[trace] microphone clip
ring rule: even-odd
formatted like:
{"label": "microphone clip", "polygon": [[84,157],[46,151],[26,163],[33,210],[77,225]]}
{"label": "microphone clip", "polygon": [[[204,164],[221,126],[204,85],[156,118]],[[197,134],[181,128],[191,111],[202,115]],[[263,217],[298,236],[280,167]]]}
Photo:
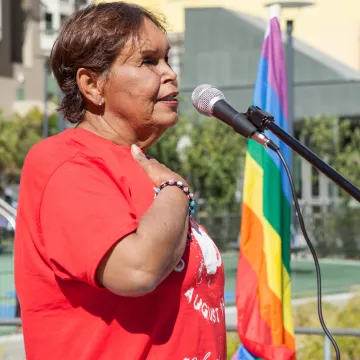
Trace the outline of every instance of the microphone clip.
{"label": "microphone clip", "polygon": [[274,117],[270,114],[260,108],[256,106],[252,105],[248,109],[245,115],[246,115],[247,119],[260,131],[262,132],[267,129],[267,123],[270,122],[274,122]]}

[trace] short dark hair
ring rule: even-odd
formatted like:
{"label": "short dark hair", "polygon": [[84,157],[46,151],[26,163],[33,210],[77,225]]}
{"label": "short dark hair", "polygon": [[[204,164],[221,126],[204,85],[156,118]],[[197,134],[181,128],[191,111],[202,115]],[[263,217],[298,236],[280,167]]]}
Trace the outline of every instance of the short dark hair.
{"label": "short dark hair", "polygon": [[62,28],[52,50],[50,59],[52,71],[64,96],[59,108],[66,120],[72,123],[80,122],[84,113],[84,99],[78,87],[76,79],[77,70],[82,67],[87,68],[98,74],[105,75],[128,41],[139,37],[145,18],[149,19],[162,31],[166,33],[164,20],[148,10],[140,6],[119,1],[110,3],[101,3],[97,5],[91,5],[73,14],[66,22]]}

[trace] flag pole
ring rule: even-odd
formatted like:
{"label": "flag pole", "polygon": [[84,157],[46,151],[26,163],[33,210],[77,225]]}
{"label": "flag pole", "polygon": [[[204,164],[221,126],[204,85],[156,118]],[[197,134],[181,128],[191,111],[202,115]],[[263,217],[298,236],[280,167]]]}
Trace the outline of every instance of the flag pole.
{"label": "flag pole", "polygon": [[[286,32],[285,55],[286,64],[287,82],[288,113],[289,131],[290,136],[294,136],[294,123],[295,119],[294,102],[294,52],[293,41],[294,19],[287,19],[286,24]],[[275,15],[271,15],[275,12],[280,22],[280,15],[281,9],[296,9],[298,10],[305,7],[313,6],[315,3],[308,1],[282,1],[278,0],[268,4],[270,18]],[[296,236],[295,232],[297,221],[294,203],[291,206],[291,225],[290,234],[291,238]],[[294,158],[295,154],[291,153],[290,162],[289,167],[293,177],[298,176],[302,177],[302,174],[295,174],[294,170]]]}
{"label": "flag pole", "polygon": [[286,26],[287,24],[286,32],[287,36],[286,41],[286,68],[287,72],[288,106],[288,119],[290,127],[289,132],[292,137],[294,134],[293,128],[294,116],[294,88],[293,84],[294,72],[294,60],[293,43],[293,39],[292,35],[293,31],[293,20],[287,20]]}
{"label": "flag pole", "polygon": [[[292,37],[293,29],[293,20],[287,20],[286,25],[286,35],[287,33],[286,42],[285,53],[287,77],[288,106],[289,135],[294,136],[294,59],[293,36]],[[291,208],[291,214],[290,237],[290,248],[296,244],[296,228],[297,220],[295,207],[292,201]],[[294,163],[295,159],[294,158],[295,154],[291,152],[290,162],[289,167],[294,179],[295,176]],[[301,176],[301,174],[297,174],[297,176]]]}
{"label": "flag pole", "polygon": [[[271,152],[252,141],[248,141],[244,173],[244,185],[242,205],[241,238],[236,287],[236,305],[238,312],[238,321],[237,328],[242,343],[234,359],[255,359],[259,358],[291,360],[295,356],[295,340],[292,321],[289,253],[290,245],[290,210],[291,198],[290,187],[278,158]],[[270,19],[261,50],[254,90],[253,103],[274,116],[280,127],[289,130],[287,95],[286,65],[280,25],[278,19],[282,4],[270,4]],[[280,145],[287,163],[290,164],[290,148],[283,144],[270,133],[276,143]]]}

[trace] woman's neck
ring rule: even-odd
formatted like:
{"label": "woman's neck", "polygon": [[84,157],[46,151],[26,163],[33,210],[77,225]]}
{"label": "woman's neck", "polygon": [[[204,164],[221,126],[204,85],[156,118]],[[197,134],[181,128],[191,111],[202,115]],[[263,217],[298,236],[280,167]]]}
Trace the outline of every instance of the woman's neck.
{"label": "woman's neck", "polygon": [[77,127],[85,129],[112,142],[117,145],[130,146],[134,143],[141,148],[144,149],[148,147],[152,144],[162,135],[157,133],[159,129],[143,129],[141,136],[132,129],[130,125],[124,122],[118,121],[116,127],[102,115],[86,114],[83,120],[79,123]]}
{"label": "woman's neck", "polygon": [[137,141],[128,129],[125,128],[121,129],[115,129],[103,116],[97,115],[87,116],[79,123],[77,127],[85,129],[95,134],[113,142],[118,145],[130,146]]}

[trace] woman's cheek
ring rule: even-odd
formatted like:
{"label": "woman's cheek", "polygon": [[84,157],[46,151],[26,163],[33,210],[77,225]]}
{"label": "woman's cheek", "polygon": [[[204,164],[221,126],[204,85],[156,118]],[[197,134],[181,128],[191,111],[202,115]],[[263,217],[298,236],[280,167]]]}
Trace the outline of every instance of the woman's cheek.
{"label": "woman's cheek", "polygon": [[138,84],[144,85],[144,89],[146,88],[151,95],[157,95],[159,92],[161,84],[161,77],[153,70],[149,69],[141,80],[140,78]]}

